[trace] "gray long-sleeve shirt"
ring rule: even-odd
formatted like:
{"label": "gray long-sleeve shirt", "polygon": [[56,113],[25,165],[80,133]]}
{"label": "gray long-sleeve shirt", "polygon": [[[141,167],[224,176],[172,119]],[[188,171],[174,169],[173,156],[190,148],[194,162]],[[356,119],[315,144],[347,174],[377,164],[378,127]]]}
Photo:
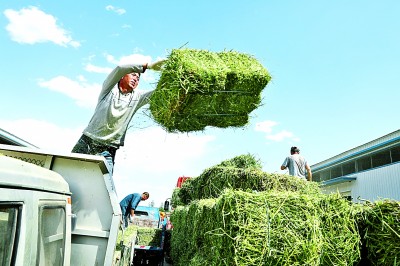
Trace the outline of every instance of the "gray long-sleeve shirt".
{"label": "gray long-sleeve shirt", "polygon": [[117,66],[108,76],[104,82],[100,93],[95,111],[87,127],[83,132],[85,135],[103,144],[115,147],[123,146],[127,129],[132,118],[138,109],[148,103],[151,95],[154,91],[142,91],[135,89],[132,93],[122,94],[119,90],[117,83],[123,76],[129,73],[143,73],[143,65],[123,65],[121,66]]}

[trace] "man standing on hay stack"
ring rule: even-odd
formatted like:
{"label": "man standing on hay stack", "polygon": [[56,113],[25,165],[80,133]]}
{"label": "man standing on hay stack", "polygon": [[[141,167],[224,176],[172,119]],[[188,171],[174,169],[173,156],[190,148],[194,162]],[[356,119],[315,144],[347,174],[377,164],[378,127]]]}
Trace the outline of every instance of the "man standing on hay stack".
{"label": "man standing on hay stack", "polygon": [[88,125],[80,138],[71,151],[75,153],[79,153],[97,155],[103,155],[107,160],[111,167],[114,165],[116,152],[119,147],[124,145],[124,141],[127,129],[132,118],[138,109],[148,103],[151,95],[154,90],[143,92],[145,91],[135,90],[139,84],[140,74],[145,72],[148,69],[159,71],[166,60],[162,60],[152,63],[147,63],[143,65],[136,64],[122,65],[118,66],[108,75],[103,84],[95,111]]}
{"label": "man standing on hay stack", "polygon": [[295,147],[291,147],[290,151],[291,155],[285,158],[285,159],[281,167],[281,170],[289,169],[289,175],[300,177],[305,179],[306,173],[306,169],[307,171],[307,179],[308,181],[312,181],[312,176],[311,169],[306,160],[299,154],[300,152],[299,148],[294,146]]}

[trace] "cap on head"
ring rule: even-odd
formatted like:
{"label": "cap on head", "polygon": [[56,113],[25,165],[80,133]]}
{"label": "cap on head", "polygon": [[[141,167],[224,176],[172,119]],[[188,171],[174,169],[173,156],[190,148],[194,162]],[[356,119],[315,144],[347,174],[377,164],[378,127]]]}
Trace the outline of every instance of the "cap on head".
{"label": "cap on head", "polygon": [[298,147],[294,146],[292,148],[291,146],[290,153],[292,154],[301,152],[300,151],[300,149]]}

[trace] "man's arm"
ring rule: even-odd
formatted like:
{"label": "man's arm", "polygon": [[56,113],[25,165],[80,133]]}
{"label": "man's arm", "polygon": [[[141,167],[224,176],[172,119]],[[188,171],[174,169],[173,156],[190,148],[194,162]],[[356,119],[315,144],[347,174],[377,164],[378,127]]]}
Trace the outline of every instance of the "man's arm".
{"label": "man's arm", "polygon": [[144,106],[144,105],[149,103],[150,101],[151,96],[154,92],[154,88],[153,90],[147,91],[142,91],[141,93],[141,97],[140,95],[139,101],[137,105],[136,109],[138,109]]}
{"label": "man's arm", "polygon": [[306,164],[306,168],[308,175],[308,176],[307,180],[311,182],[312,180],[312,174],[311,169],[308,164]]}
{"label": "man's arm", "polygon": [[285,170],[287,168],[288,164],[288,158],[286,157],[280,168],[281,170]]}
{"label": "man's arm", "polygon": [[152,63],[140,64],[134,64],[120,65],[114,68],[113,70],[107,77],[103,83],[102,89],[101,91],[98,99],[100,100],[104,98],[118,82],[122,77],[129,73],[143,73],[147,70],[145,69],[150,69],[156,71],[160,71],[166,60],[167,59],[163,59]]}
{"label": "man's arm", "polygon": [[145,65],[135,64],[130,64],[126,65],[121,65],[114,68],[113,70],[107,77],[103,83],[102,89],[99,95],[99,100],[103,99],[111,90],[118,82],[122,77],[129,73],[143,73],[145,70]]}
{"label": "man's arm", "polygon": [[147,69],[151,69],[156,71],[160,71],[164,64],[165,64],[166,60],[167,59],[162,59],[160,60],[159,60],[155,62],[146,64],[145,66],[145,70],[147,67]]}

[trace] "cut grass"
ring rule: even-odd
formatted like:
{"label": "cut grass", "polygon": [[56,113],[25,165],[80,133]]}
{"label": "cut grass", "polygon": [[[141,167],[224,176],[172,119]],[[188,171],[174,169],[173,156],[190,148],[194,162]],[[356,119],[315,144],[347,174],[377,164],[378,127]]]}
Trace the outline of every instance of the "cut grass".
{"label": "cut grass", "polygon": [[267,70],[252,56],[232,51],[226,51],[217,53],[204,50],[186,49],[174,49],[170,54],[163,69],[156,89],[152,95],[150,105],[150,110],[154,120],[169,132],[187,132],[203,130],[207,125],[221,128],[245,126],[249,120],[249,114],[261,104],[261,93],[271,78]]}

